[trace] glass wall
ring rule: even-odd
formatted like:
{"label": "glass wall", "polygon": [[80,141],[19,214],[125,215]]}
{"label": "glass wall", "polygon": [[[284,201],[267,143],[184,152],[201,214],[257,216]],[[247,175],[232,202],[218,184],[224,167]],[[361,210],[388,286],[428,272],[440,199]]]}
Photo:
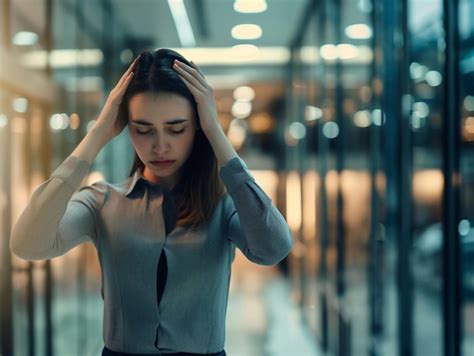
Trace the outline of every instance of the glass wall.
{"label": "glass wall", "polygon": [[[337,355],[448,355],[453,344],[461,345],[462,355],[474,355],[472,294],[473,266],[472,230],[473,183],[472,174],[474,105],[472,81],[474,51],[472,46],[474,29],[469,19],[474,1],[460,1],[455,11],[459,19],[454,30],[446,19],[446,5],[443,1],[409,0],[400,2],[339,0],[319,2],[312,7],[312,17],[306,24],[304,34],[293,50],[288,89],[292,109],[288,130],[298,122],[303,123],[305,135],[287,148],[289,152],[297,151],[306,158],[299,174],[303,182],[301,248],[298,261],[293,261],[293,275],[307,321],[325,350]],[[459,278],[462,304],[460,320],[446,306],[456,294],[449,291],[447,280]],[[448,82],[459,84],[459,117],[445,111],[452,99]],[[459,210],[455,229],[449,230],[451,199]],[[449,181],[449,165],[459,163],[459,180]],[[447,138],[450,120],[459,120],[461,126]],[[459,238],[459,261],[450,248],[452,239]],[[453,48],[447,45],[449,33],[454,33],[454,40],[459,30],[459,40]],[[459,62],[459,71],[454,70],[449,60],[455,55]],[[458,276],[448,274],[457,264],[461,272]],[[450,332],[457,319],[461,332]],[[460,182],[459,191],[450,188],[450,183]],[[315,196],[316,206],[303,202]],[[459,155],[449,156],[458,147]]]}
{"label": "glass wall", "polygon": [[474,11],[474,0],[460,0],[459,5],[459,64],[460,78],[459,82],[460,90],[460,111],[461,115],[460,122],[460,155],[461,191],[459,233],[461,249],[460,254],[462,276],[461,281],[463,293],[462,319],[463,351],[465,355],[474,354],[474,228],[474,211],[473,207],[474,197],[474,25],[471,15]]}
{"label": "glass wall", "polygon": [[[6,354],[23,355],[63,355],[66,349],[77,355],[91,355],[99,352],[103,346],[102,333],[102,302],[100,294],[101,276],[95,249],[91,244],[84,244],[64,256],[49,261],[27,262],[9,253],[9,234],[35,188],[48,178],[54,169],[71,152],[87,129],[87,123],[95,117],[103,99],[103,83],[93,74],[101,74],[101,67],[90,71],[87,64],[77,62],[75,66],[66,62],[72,58],[65,50],[55,51],[56,46],[65,47],[63,41],[69,42],[69,51],[90,47],[90,37],[79,28],[75,18],[82,11],[97,12],[97,8],[91,8],[92,3],[64,1],[56,2],[23,0],[19,1],[2,1],[1,51],[2,63],[9,69],[0,73],[1,104],[0,109],[1,151],[1,252],[2,256],[1,267],[2,286],[1,295],[2,335],[0,339],[0,350]],[[93,169],[87,183],[103,178]],[[95,58],[89,54],[82,57],[86,62]],[[107,152],[102,152],[102,162],[106,158]],[[110,167],[111,175],[116,167]],[[48,66],[48,52],[51,59]],[[50,18],[54,13],[54,23]],[[116,154],[123,151],[123,146]]]}
{"label": "glass wall", "polygon": [[442,1],[410,0],[408,4],[408,51],[409,71],[408,91],[405,98],[410,108],[409,115],[409,124],[411,140],[412,182],[412,211],[411,232],[413,243],[411,272],[413,276],[414,354],[440,354],[443,347],[443,308],[443,278],[442,261],[443,239],[442,231],[443,187],[443,174],[442,170],[443,156],[443,114],[442,110],[444,66],[443,52],[445,48],[445,41],[443,37]]}

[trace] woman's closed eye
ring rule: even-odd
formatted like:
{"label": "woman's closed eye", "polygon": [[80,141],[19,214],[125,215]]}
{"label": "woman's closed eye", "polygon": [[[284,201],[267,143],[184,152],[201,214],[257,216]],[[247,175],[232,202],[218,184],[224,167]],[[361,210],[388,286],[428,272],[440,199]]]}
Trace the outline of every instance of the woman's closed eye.
{"label": "woman's closed eye", "polygon": [[[147,134],[153,131],[154,130],[141,131],[137,129],[135,130],[138,134],[143,135]],[[178,131],[170,130],[169,131],[173,134],[180,134],[184,132],[184,129]]]}

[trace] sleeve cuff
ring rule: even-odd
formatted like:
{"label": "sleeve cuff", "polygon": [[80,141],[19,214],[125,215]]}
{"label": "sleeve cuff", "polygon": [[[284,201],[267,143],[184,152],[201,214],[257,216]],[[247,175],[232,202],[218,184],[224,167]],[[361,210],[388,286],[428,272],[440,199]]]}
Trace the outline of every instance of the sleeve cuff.
{"label": "sleeve cuff", "polygon": [[76,190],[81,182],[87,174],[89,172],[90,166],[89,162],[86,161],[74,156],[70,155],[55,169],[51,175],[52,178],[56,178],[60,179],[66,183],[72,190]]}
{"label": "sleeve cuff", "polygon": [[227,189],[228,192],[231,193],[241,185],[248,181],[256,181],[244,161],[238,156],[236,156],[229,161],[223,166],[220,168],[219,175]]}

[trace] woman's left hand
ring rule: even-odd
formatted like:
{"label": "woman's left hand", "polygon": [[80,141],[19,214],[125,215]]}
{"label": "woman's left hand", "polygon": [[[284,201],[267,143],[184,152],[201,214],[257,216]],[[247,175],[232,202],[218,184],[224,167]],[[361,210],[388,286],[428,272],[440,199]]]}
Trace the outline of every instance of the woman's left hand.
{"label": "woman's left hand", "polygon": [[198,113],[201,127],[205,134],[208,134],[210,131],[220,127],[212,87],[207,82],[201,71],[194,62],[190,62],[193,67],[191,67],[180,61],[175,60],[173,66],[193,95],[197,104]]}

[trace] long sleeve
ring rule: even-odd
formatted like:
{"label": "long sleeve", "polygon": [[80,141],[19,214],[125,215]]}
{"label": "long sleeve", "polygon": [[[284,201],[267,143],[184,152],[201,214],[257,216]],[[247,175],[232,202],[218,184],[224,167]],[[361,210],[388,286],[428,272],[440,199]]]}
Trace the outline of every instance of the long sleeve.
{"label": "long sleeve", "polygon": [[103,187],[98,183],[78,189],[81,182],[91,168],[89,163],[74,156],[68,156],[63,162],[52,174],[50,178],[35,189],[28,203],[13,228],[10,240],[10,250],[17,256],[26,260],[37,260],[48,259],[62,255],[74,247],[84,242],[89,241],[96,244],[96,226],[97,212],[104,199]]}
{"label": "long sleeve", "polygon": [[227,238],[237,245],[244,254],[250,261],[263,265],[273,265],[279,262],[288,255],[292,247],[292,236],[287,222],[268,196],[255,181],[244,161],[238,156],[233,158],[222,167],[219,174],[233,202],[233,206],[227,222]]}

